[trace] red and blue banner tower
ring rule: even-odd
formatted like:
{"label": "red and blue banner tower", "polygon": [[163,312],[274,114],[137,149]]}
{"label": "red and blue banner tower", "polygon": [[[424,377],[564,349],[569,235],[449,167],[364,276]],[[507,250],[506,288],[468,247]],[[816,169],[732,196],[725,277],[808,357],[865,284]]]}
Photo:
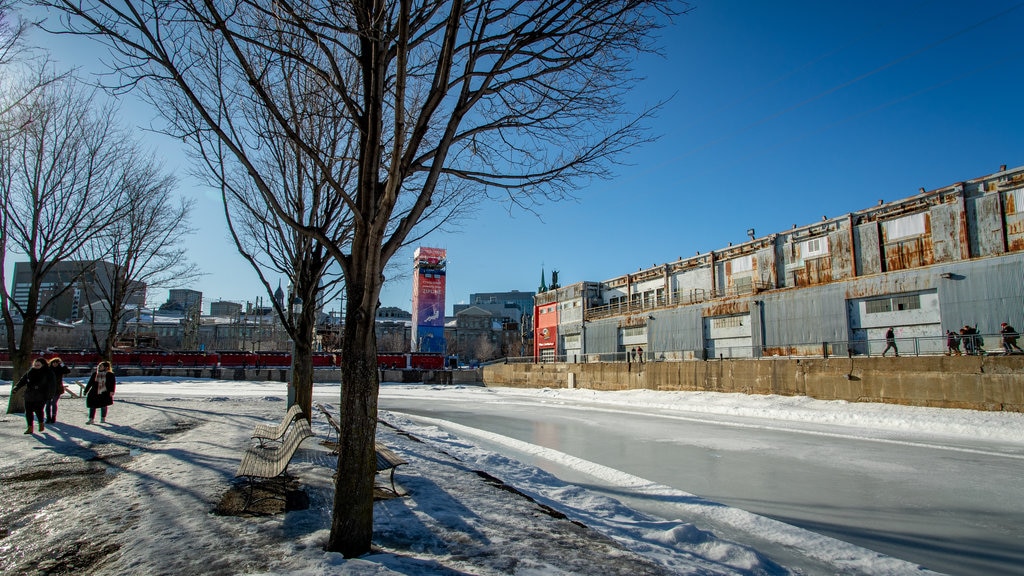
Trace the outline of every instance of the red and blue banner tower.
{"label": "red and blue banner tower", "polygon": [[444,335],[446,272],[446,250],[440,248],[418,247],[414,254],[414,263],[412,317],[412,344],[413,351],[446,354],[446,344]]}

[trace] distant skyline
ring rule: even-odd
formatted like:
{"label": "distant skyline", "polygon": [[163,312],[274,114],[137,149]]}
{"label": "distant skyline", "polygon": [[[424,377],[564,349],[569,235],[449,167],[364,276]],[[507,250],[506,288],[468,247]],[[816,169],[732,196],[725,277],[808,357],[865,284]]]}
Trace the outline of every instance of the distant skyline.
{"label": "distant skyline", "polygon": [[[557,269],[561,285],[604,280],[679,258],[746,241],[748,228],[762,236],[915,194],[922,187],[929,190],[1024,164],[1024,46],[1018,38],[1024,27],[1024,3],[994,0],[969,3],[938,0],[912,2],[868,1],[845,3],[793,0],[769,3],[723,0],[693,3],[696,9],[660,32],[664,57],[643,57],[637,73],[646,77],[629,102],[635,109],[669,99],[651,128],[661,138],[626,155],[611,181],[581,182],[574,201],[543,205],[537,215],[499,204],[487,204],[460,224],[459,232],[434,232],[419,244],[448,250],[446,313],[478,292],[533,291]],[[191,287],[204,293],[204,312],[213,300],[252,301],[267,296],[227,235],[220,196],[187,176],[189,161],[178,142],[147,132],[144,139],[182,179],[179,192],[198,201],[192,223],[199,231],[187,240],[190,256],[208,274]],[[102,50],[85,39],[34,34],[33,43],[49,48],[58,62],[96,72]],[[396,256],[381,298],[382,305],[411,310],[412,247]],[[125,120],[141,128],[159,122],[148,107],[125,98],[121,105]],[[150,302],[163,302],[167,293],[150,295]]]}

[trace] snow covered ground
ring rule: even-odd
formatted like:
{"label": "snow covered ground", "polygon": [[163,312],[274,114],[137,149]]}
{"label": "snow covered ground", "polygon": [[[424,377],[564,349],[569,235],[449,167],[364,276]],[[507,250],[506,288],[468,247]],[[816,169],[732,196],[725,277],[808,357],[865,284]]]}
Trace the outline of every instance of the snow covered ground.
{"label": "snow covered ground", "polygon": [[[647,516],[611,499],[567,483],[539,469],[482,448],[444,428],[383,412],[378,438],[410,462],[397,470],[396,479],[406,496],[375,504],[374,553],[352,561],[322,550],[329,534],[334,461],[326,447],[307,439],[289,469],[309,495],[309,508],[275,516],[241,517],[210,514],[228,489],[254,423],[278,421],[286,409],[282,383],[137,378],[121,380],[108,425],[87,426],[83,400],[62,399],[59,422],[32,436],[25,435],[22,415],[0,416],[0,497],[5,503],[0,514],[0,571],[16,575],[39,567],[52,573],[127,574],[764,574],[817,573],[804,567],[780,566],[749,545],[717,536],[690,518],[667,521]],[[424,396],[462,394],[468,402],[529,397],[546,401],[607,403],[742,415],[756,414],[784,420],[895,429],[930,430],[1024,444],[1022,415],[819,401],[801,398],[639,391],[536,390],[385,384],[381,392]],[[694,498],[694,506],[713,507],[718,517],[811,555],[826,574],[928,574],[921,567],[739,510]],[[663,493],[665,488],[614,470],[590,469],[634,492]],[[337,387],[317,385],[316,399],[337,404]],[[328,423],[314,414],[314,432],[326,438]],[[588,466],[563,455],[567,466]]]}

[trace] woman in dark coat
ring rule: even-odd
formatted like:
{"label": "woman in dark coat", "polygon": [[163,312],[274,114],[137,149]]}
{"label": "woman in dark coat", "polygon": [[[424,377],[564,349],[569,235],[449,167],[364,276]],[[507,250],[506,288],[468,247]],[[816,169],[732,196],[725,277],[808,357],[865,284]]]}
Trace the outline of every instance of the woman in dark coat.
{"label": "woman in dark coat", "polygon": [[86,403],[89,410],[89,418],[86,424],[94,424],[95,411],[98,407],[101,412],[101,422],[105,424],[108,406],[112,405],[116,382],[114,375],[110,370],[111,366],[109,361],[102,361],[98,365],[84,390],[86,397]]}
{"label": "woman in dark coat", "polygon": [[53,423],[56,421],[58,400],[65,391],[63,380],[64,376],[70,373],[70,369],[64,365],[61,358],[55,357],[50,360],[49,365],[54,381],[54,385],[52,393],[45,405],[45,409],[46,423]]}
{"label": "woman in dark coat", "polygon": [[53,376],[47,365],[46,360],[42,358],[36,358],[33,362],[32,368],[23,376],[12,390],[12,394],[21,388],[27,387],[24,395],[25,413],[27,428],[24,434],[34,434],[34,416],[38,419],[40,432],[45,431],[43,408],[45,403],[49,400]]}

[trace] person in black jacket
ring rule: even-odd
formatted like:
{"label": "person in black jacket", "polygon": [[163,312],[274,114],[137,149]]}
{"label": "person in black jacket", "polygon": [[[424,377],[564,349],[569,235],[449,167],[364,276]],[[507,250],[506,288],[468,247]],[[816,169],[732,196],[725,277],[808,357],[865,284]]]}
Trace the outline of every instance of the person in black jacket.
{"label": "person in black jacket", "polygon": [[26,387],[24,396],[25,412],[27,427],[25,434],[34,434],[34,416],[38,419],[40,432],[45,431],[43,408],[50,395],[53,377],[52,373],[48,367],[45,358],[36,358],[33,362],[32,368],[21,378],[13,389],[12,394],[21,388]]}
{"label": "person in black jacket", "polygon": [[1014,327],[1003,321],[1000,328],[1002,343],[1004,350],[1007,355],[1012,354],[1015,348],[1018,352],[1024,352],[1017,344],[1019,335]]}
{"label": "person in black jacket", "polygon": [[46,423],[55,423],[57,415],[57,407],[58,401],[65,391],[63,380],[64,376],[70,373],[70,369],[64,365],[61,358],[55,357],[50,360],[49,365],[51,371],[53,375],[54,385],[53,390],[49,399],[44,406],[44,411],[46,418]]}
{"label": "person in black jacket", "polygon": [[98,365],[84,390],[86,397],[86,404],[89,409],[89,418],[86,424],[94,424],[95,411],[98,407],[101,411],[101,422],[105,424],[108,408],[113,402],[116,380],[111,370],[111,364],[107,361],[102,361]]}

